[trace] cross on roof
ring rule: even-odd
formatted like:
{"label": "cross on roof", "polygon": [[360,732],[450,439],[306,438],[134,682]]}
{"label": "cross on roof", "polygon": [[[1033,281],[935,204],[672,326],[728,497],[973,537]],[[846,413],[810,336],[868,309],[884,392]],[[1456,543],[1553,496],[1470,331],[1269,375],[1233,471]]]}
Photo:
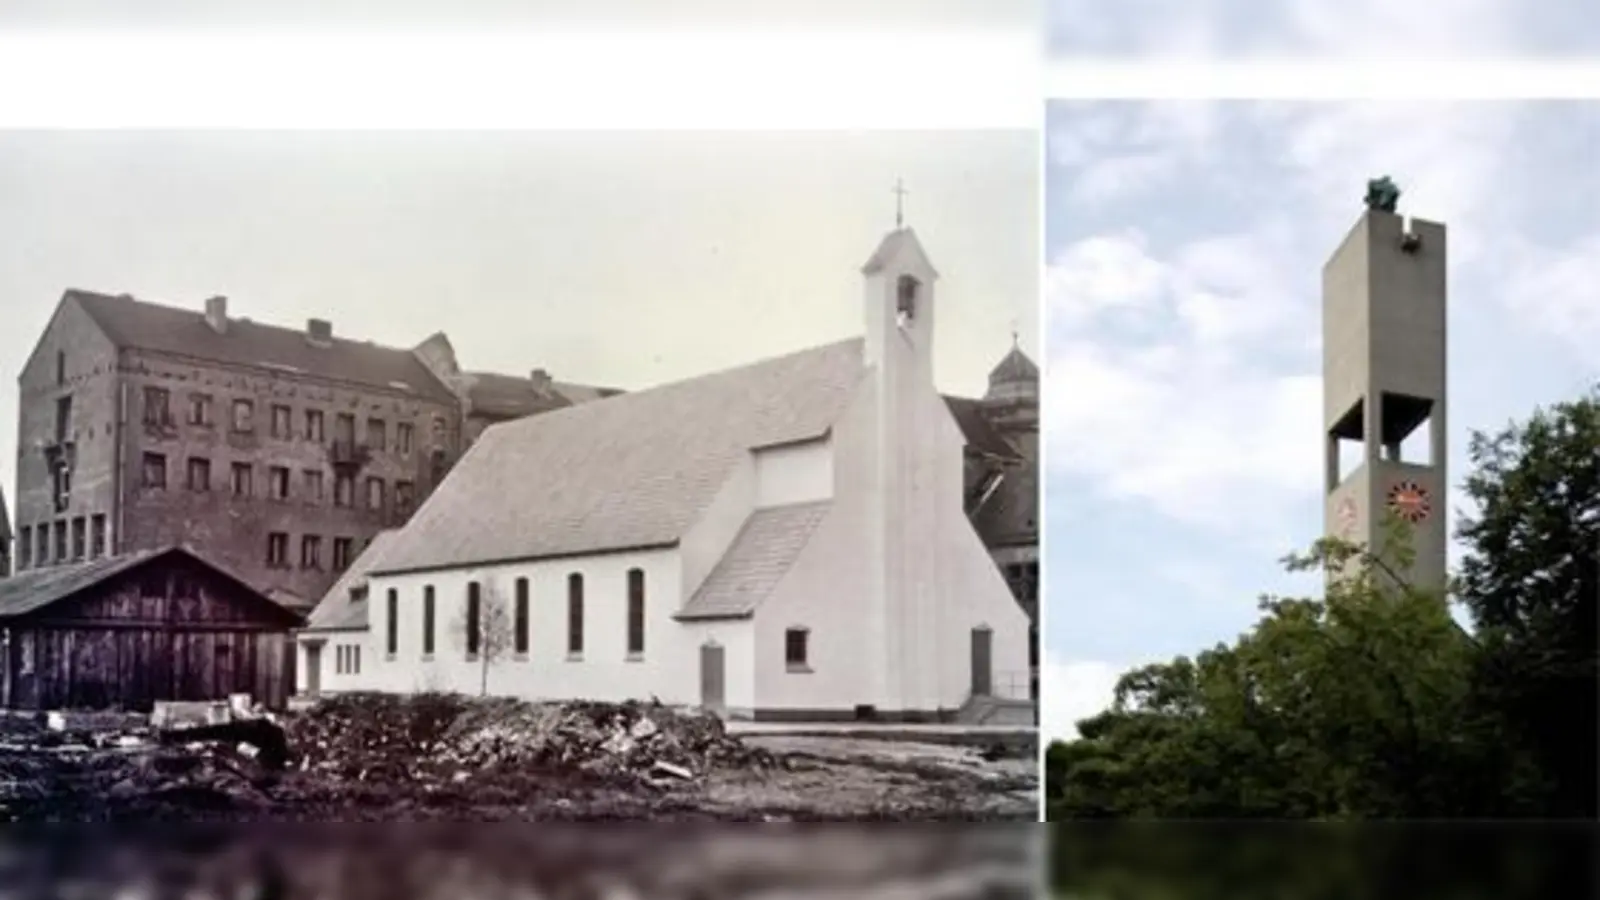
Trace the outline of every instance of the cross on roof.
{"label": "cross on roof", "polygon": [[895,185],[892,191],[896,196],[896,219],[895,221],[897,230],[903,227],[903,203],[905,195],[909,193],[904,187],[902,181],[897,178]]}

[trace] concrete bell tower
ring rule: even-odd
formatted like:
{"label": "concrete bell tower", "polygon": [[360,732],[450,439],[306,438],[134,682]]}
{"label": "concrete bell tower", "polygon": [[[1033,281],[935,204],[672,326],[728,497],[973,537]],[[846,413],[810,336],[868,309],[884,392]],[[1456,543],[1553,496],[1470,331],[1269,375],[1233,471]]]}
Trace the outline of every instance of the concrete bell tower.
{"label": "concrete bell tower", "polygon": [[1418,588],[1443,589],[1446,579],[1447,511],[1446,318],[1447,279],[1446,228],[1440,223],[1404,219],[1394,211],[1399,190],[1385,177],[1369,184],[1367,209],[1323,268],[1324,417],[1326,434],[1325,533],[1383,552],[1391,515],[1409,526],[1413,559],[1408,570],[1389,560],[1403,579]]}

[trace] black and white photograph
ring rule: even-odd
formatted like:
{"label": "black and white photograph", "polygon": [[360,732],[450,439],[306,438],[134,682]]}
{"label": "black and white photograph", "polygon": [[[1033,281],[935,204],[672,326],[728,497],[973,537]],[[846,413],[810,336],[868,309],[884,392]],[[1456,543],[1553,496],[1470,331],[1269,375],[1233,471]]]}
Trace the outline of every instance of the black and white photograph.
{"label": "black and white photograph", "polygon": [[8,132],[0,139],[6,358],[18,382],[3,415],[13,570],[0,584],[8,763],[28,772],[3,801],[12,819],[182,817],[226,808],[228,819],[731,819],[1036,818],[1037,341],[1037,134],[1029,131],[587,131],[501,132],[147,131]]}

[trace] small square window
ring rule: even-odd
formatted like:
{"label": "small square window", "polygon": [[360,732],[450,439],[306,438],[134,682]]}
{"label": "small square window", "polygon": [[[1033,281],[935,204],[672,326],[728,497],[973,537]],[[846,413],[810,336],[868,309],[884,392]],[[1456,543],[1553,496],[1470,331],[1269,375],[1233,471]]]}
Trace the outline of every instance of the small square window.
{"label": "small square window", "polygon": [[809,671],[808,648],[809,633],[807,629],[801,628],[791,628],[785,632],[785,656],[786,668],[790,671],[796,671],[805,672]]}

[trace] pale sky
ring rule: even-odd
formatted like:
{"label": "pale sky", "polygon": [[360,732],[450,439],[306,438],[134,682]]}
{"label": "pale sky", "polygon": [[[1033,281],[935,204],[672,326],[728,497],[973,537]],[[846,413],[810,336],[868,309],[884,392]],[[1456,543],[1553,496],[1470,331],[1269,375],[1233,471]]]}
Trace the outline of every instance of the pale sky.
{"label": "pale sky", "polygon": [[1469,431],[1497,429],[1542,404],[1572,399],[1600,379],[1600,214],[1593,201],[1600,193],[1600,103],[1567,101],[1450,103],[1056,102],[1049,108],[1046,175],[1046,604],[1046,730],[1068,735],[1074,721],[1104,708],[1118,673],[1232,640],[1256,621],[1261,592],[1316,594],[1318,578],[1284,576],[1277,559],[1307,546],[1322,532],[1321,266],[1361,213],[1367,179],[1388,174],[1401,186],[1400,213],[1443,222],[1449,229],[1449,397],[1451,510],[1463,508]]}
{"label": "pale sky", "polygon": [[1032,131],[938,132],[416,132],[0,132],[0,460],[0,477],[13,497],[17,375],[65,288],[75,287],[201,309],[206,296],[226,295],[232,315],[299,328],[310,318],[330,319],[337,334],[407,348],[444,329],[467,367],[521,375],[542,366],[557,379],[637,389],[861,333],[863,320],[859,269],[894,222],[896,178],[905,180],[907,216],[940,272],[936,377],[947,392],[981,394],[988,370],[1009,350],[1013,325],[1031,353],[1037,341],[1039,136]]}
{"label": "pale sky", "polygon": [[1230,59],[1272,57],[1286,59],[1329,58],[1384,58],[1398,60],[1481,58],[1535,58],[1593,56],[1600,48],[1600,23],[1591,0],[1450,0],[1446,2],[1399,2],[1392,0],[1186,0],[1045,0],[1050,55],[1055,58],[1142,57]]}
{"label": "pale sky", "polygon": [[567,0],[275,0],[270,4],[251,0],[142,0],[134,5],[122,0],[7,0],[0,8],[0,26],[60,27],[71,26],[161,28],[203,26],[309,25],[402,28],[545,26],[555,24],[598,24],[633,27],[675,27],[816,26],[972,28],[993,26],[1038,25],[1041,0],[768,0],[756,3],[745,0],[588,0],[578,3]]}

